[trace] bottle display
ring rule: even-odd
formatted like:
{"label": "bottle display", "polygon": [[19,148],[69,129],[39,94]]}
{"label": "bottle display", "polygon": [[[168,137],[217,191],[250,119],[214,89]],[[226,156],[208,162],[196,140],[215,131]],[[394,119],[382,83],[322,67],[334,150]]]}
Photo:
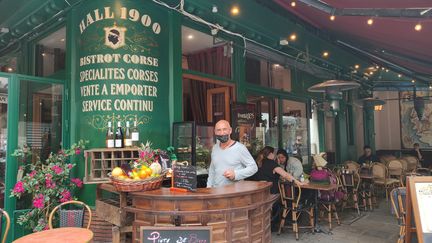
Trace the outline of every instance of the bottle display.
{"label": "bottle display", "polygon": [[117,127],[115,135],[115,148],[123,148],[124,146],[123,142],[123,138],[124,138],[122,129],[120,120],[117,124]]}
{"label": "bottle display", "polygon": [[126,121],[126,127],[124,135],[124,147],[131,147],[132,145],[132,135],[130,129],[129,121]]}
{"label": "bottle display", "polygon": [[131,133],[132,145],[135,146],[139,146],[139,132],[137,126],[137,122],[135,119],[134,123]]}
{"label": "bottle display", "polygon": [[113,145],[115,145],[114,140],[114,134],[112,129],[112,125],[110,121],[108,123],[108,127],[107,129],[105,141],[106,141],[106,147],[108,148],[112,148],[116,147]]}

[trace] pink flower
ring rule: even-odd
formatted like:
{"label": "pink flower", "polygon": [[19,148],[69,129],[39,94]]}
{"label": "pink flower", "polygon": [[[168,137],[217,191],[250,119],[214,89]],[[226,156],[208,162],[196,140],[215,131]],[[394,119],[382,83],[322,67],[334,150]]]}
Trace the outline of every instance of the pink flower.
{"label": "pink flower", "polygon": [[82,180],[79,178],[72,178],[71,181],[72,182],[79,188],[81,188],[83,184]]}
{"label": "pink flower", "polygon": [[52,174],[46,174],[45,178],[47,179],[51,179],[52,178]]}
{"label": "pink flower", "polygon": [[50,225],[46,225],[43,229],[43,231],[51,229],[49,227],[49,226]]}
{"label": "pink flower", "polygon": [[63,190],[61,193],[60,203],[61,202],[66,202],[71,200],[71,195],[70,191],[66,190]]}
{"label": "pink flower", "polygon": [[72,169],[73,168],[73,164],[69,164],[67,165],[68,169]]}
{"label": "pink flower", "polygon": [[47,179],[45,180],[46,188],[50,189],[51,188],[55,188],[56,186],[55,181],[54,183],[51,179]]}
{"label": "pink flower", "polygon": [[146,156],[146,152],[145,151],[141,151],[139,156],[140,158],[144,158]]}
{"label": "pink flower", "polygon": [[82,152],[81,151],[80,148],[76,148],[78,149],[75,149],[75,154],[78,155]]}
{"label": "pink flower", "polygon": [[24,191],[23,183],[22,181],[18,181],[15,185],[13,191],[15,193],[23,193]]}
{"label": "pink flower", "polygon": [[33,207],[41,209],[44,207],[44,198],[43,194],[38,194],[33,200]]}
{"label": "pink flower", "polygon": [[37,173],[37,171],[33,170],[33,171],[29,173],[29,175],[32,179]]}
{"label": "pink flower", "polygon": [[51,169],[57,174],[57,175],[63,172],[63,170],[60,166],[56,165],[54,165],[54,167],[53,165]]}

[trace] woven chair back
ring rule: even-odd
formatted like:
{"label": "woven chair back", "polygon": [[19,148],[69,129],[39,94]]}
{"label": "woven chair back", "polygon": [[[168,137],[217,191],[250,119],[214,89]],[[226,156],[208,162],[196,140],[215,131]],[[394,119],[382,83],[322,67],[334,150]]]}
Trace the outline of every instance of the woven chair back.
{"label": "woven chair back", "polygon": [[399,160],[391,160],[390,162],[389,160],[387,167],[388,167],[388,171],[390,176],[401,176],[403,173],[403,166],[401,161]]}
{"label": "woven chair back", "polygon": [[384,164],[380,163],[374,163],[372,166],[372,174],[374,179],[380,179],[385,180],[387,175],[386,168]]}
{"label": "woven chair back", "polygon": [[347,161],[344,163],[346,168],[351,172],[357,172],[360,167],[360,166],[357,162],[353,161]]}

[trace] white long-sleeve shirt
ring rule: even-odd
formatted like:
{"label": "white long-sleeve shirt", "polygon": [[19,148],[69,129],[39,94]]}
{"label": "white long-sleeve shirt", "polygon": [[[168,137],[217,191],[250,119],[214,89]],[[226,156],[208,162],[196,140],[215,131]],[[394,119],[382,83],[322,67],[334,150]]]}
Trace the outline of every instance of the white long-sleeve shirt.
{"label": "white long-sleeve shirt", "polygon": [[[238,142],[222,150],[218,141],[213,147],[211,155],[211,162],[209,170],[209,175],[207,183],[207,187],[215,187],[233,183],[240,180],[244,179],[253,175],[257,172],[258,168],[253,158],[247,149],[244,145]],[[230,180],[223,175],[226,170],[233,169],[235,174],[235,180]]]}

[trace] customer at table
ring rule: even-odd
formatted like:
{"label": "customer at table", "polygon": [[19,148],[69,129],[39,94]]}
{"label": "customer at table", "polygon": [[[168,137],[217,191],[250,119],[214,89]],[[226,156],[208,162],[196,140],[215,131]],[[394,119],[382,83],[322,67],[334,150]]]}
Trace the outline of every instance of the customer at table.
{"label": "customer at table", "polygon": [[300,178],[303,173],[303,167],[301,161],[295,157],[289,157],[285,149],[279,149],[276,154],[276,160],[280,167],[281,167],[295,178],[295,179],[300,180]]}
{"label": "customer at table", "polygon": [[249,177],[253,175],[257,172],[258,168],[252,156],[244,145],[236,141],[232,140],[230,136],[232,132],[232,128],[227,120],[221,120],[216,123],[214,131],[217,141],[215,145],[213,146],[211,156],[211,163],[209,169],[209,174],[207,183],[207,187],[215,187],[230,184]]}
{"label": "customer at table", "polygon": [[365,145],[363,149],[363,155],[360,156],[357,162],[360,164],[375,162],[378,162],[379,160],[373,153],[372,155],[372,150],[370,146],[369,145]]}
{"label": "customer at table", "polygon": [[284,179],[292,182],[293,181],[297,184],[301,184],[300,182],[278,165],[278,164],[274,159],[275,157],[274,152],[274,148],[270,146],[266,146],[258,153],[256,162],[258,167],[258,171],[254,176],[254,180],[261,181],[265,181],[272,182],[271,193],[275,194],[279,193],[278,184],[280,177]]}
{"label": "customer at table", "polygon": [[422,155],[422,150],[421,152],[419,143],[414,143],[413,145],[413,149],[410,154],[418,159],[418,160],[423,168],[429,168],[429,166],[425,161]]}

